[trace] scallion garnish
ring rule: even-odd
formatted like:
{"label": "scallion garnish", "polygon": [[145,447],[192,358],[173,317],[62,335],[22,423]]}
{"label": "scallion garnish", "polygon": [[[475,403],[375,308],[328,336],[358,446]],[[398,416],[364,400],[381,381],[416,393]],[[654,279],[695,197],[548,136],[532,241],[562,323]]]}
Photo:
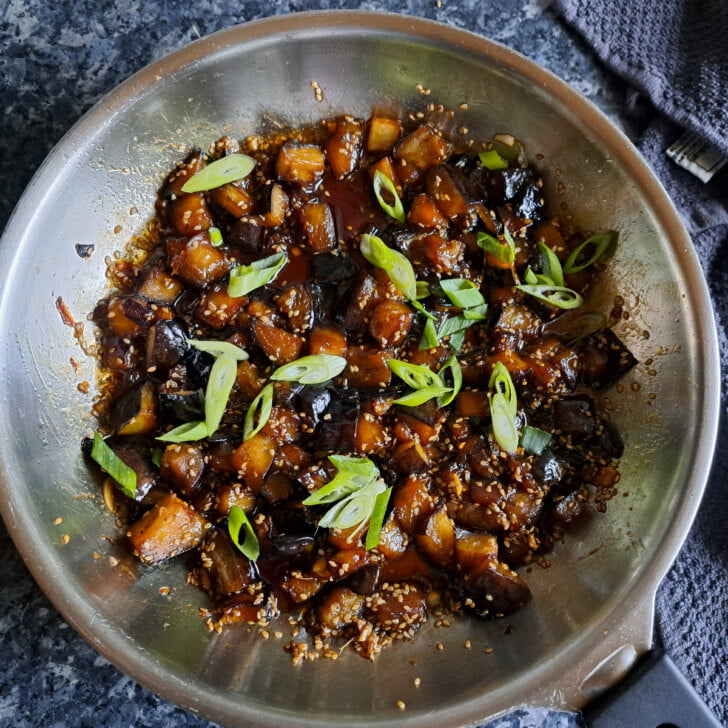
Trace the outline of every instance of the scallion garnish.
{"label": "scallion garnish", "polygon": [[443,386],[431,386],[418,389],[394,400],[392,403],[410,407],[417,407],[434,398],[439,398],[444,396],[450,392],[450,388]]}
{"label": "scallion garnish", "polygon": [[440,286],[446,295],[454,305],[464,309],[475,307],[484,304],[485,300],[477,285],[468,279],[456,279],[440,280]]}
{"label": "scallion garnish", "polygon": [[489,170],[494,171],[508,168],[508,162],[495,150],[491,150],[479,153],[479,157],[481,164]]}
{"label": "scallion garnish", "polygon": [[386,364],[392,372],[403,381],[412,389],[419,389],[436,386],[445,386],[440,376],[425,365],[417,365],[404,361],[393,359],[389,359]]}
{"label": "scallion garnish", "polygon": [[337,473],[334,478],[304,500],[303,505],[310,506],[333,504],[324,514],[319,521],[319,527],[344,529],[355,528],[358,532],[368,521],[369,525],[365,546],[368,550],[378,545],[384,514],[391,489],[387,489],[375,464],[370,459],[338,455],[328,457],[337,469]]}
{"label": "scallion garnish", "polygon": [[519,290],[554,306],[561,309],[572,309],[577,308],[583,304],[583,299],[581,295],[570,288],[547,284],[529,285],[518,285],[514,287]]}
{"label": "scallion garnish", "polygon": [[216,358],[209,375],[205,395],[205,422],[210,436],[218,429],[226,408],[230,393],[235,382],[237,373],[237,362],[233,357],[227,354],[222,354]]}
{"label": "scallion garnish", "polygon": [[[260,553],[260,546],[255,532],[244,510],[238,506],[233,506],[230,511],[228,518],[228,531],[231,538],[238,550],[245,556],[252,561],[256,561]],[[240,537],[243,530],[244,534],[242,543]]]}
{"label": "scallion garnish", "polygon": [[489,398],[492,425],[494,437],[501,448],[510,453],[515,452],[518,446],[518,433],[515,422],[517,411],[517,396],[514,384],[508,370],[502,362],[496,362],[493,368],[488,385],[493,391]]}
{"label": "scallion garnish", "polygon": [[425,316],[428,320],[434,321],[435,317],[433,314],[426,310],[424,306],[420,302],[416,300],[410,300],[409,302],[414,308]]}
{"label": "scallion garnish", "polygon": [[226,408],[229,396],[236,379],[237,371],[237,360],[229,354],[223,353],[216,357],[209,375],[205,393],[205,420],[201,422],[187,422],[175,428],[156,438],[161,441],[175,443],[195,441],[205,439],[211,435],[218,429]]}
{"label": "scallion garnish", "polygon": [[[587,268],[597,262],[603,257],[610,252],[617,240],[618,234],[615,230],[606,233],[592,236],[586,240],[571,252],[566,261],[564,267],[564,273],[569,274],[577,273]],[[588,258],[586,252],[591,245],[595,248],[592,253]]]}
{"label": "scallion garnish", "polygon": [[297,382],[305,385],[323,383],[339,375],[346,368],[347,360],[343,357],[327,354],[305,356],[282,366],[275,370],[271,376],[271,380]]}
{"label": "scallion garnish", "polygon": [[327,458],[340,472],[348,472],[358,474],[368,478],[378,477],[379,472],[375,464],[367,458],[339,455],[332,455]]}
{"label": "scallion garnish", "polygon": [[209,340],[203,340],[187,339],[187,343],[191,346],[201,351],[209,353],[215,356],[219,356],[226,353],[237,361],[246,361],[250,356],[240,347],[227,341]]}
{"label": "scallion garnish", "polygon": [[[477,238],[477,245],[482,248],[485,252],[507,265],[512,265],[515,259],[515,245],[512,237],[508,234],[505,244],[492,235],[478,231]],[[504,227],[506,233],[508,229]]]}
{"label": "scallion garnish", "polygon": [[210,434],[205,421],[198,421],[196,422],[186,422],[158,437],[156,439],[164,442],[177,443],[195,441],[201,440],[207,438]]}
{"label": "scallion garnish", "polygon": [[466,335],[466,329],[460,329],[450,336],[449,342],[451,347],[454,351],[459,352],[464,344],[464,340]]}
{"label": "scallion garnish", "polygon": [[271,414],[274,388],[274,384],[268,383],[253,400],[246,414],[243,432],[243,441],[248,440],[258,433],[267,422]]}
{"label": "scallion garnish", "polygon": [[369,520],[369,525],[365,541],[365,549],[370,550],[378,546],[388,503],[393,489],[390,487],[384,491],[379,493],[376,497],[373,510]]}
{"label": "scallion garnish", "polygon": [[360,251],[365,259],[370,263],[376,267],[388,271],[393,266],[392,255],[391,257],[392,250],[376,235],[363,234],[360,239]]}
{"label": "scallion garnish", "polygon": [[494,437],[499,446],[508,453],[514,453],[518,447],[518,434],[514,417],[505,398],[499,391],[489,397],[490,402],[491,418]]}
{"label": "scallion garnish", "polygon": [[220,229],[216,227],[209,227],[208,230],[208,236],[209,234],[211,244],[215,247],[221,247],[224,241]]}
{"label": "scallion garnish", "polygon": [[449,344],[455,351],[459,351],[463,344],[467,328],[474,323],[474,319],[469,320],[462,314],[445,318],[437,332],[438,340],[449,336]]}
{"label": "scallion garnish", "polygon": [[286,253],[280,252],[256,261],[248,265],[237,266],[230,271],[230,275],[227,292],[230,297],[241,297],[271,282],[288,261]]}
{"label": "scallion garnish", "polygon": [[416,294],[415,299],[419,300],[428,297],[430,294],[430,284],[425,281],[416,281]]}
{"label": "scallion garnish", "polygon": [[439,345],[439,341],[436,328],[433,320],[428,318],[425,322],[422,335],[419,346],[419,350],[426,350],[434,348]]}
{"label": "scallion garnish", "polygon": [[365,259],[373,265],[384,270],[397,289],[407,298],[411,300],[417,300],[417,282],[413,267],[408,259],[401,253],[388,247],[378,236],[363,234],[360,238],[360,250]]}
{"label": "scallion garnish", "polygon": [[94,434],[93,444],[90,457],[118,484],[121,491],[129,498],[134,498],[136,494],[137,476],[135,471],[119,458],[116,454],[106,443],[100,433],[97,430]]}
{"label": "scallion garnish", "polygon": [[462,386],[463,380],[462,369],[457,358],[454,354],[442,366],[438,373],[439,377],[446,383],[445,376],[448,372],[452,380],[452,385],[449,392],[443,395],[438,401],[438,406],[443,407],[449,405],[455,398]]}
{"label": "scallion garnish", "polygon": [[527,454],[532,455],[540,455],[549,445],[552,439],[552,434],[538,428],[526,425],[523,429],[521,436],[521,445]]}
{"label": "scallion garnish", "polygon": [[484,320],[487,316],[488,306],[485,302],[483,304],[476,306],[463,310],[462,316],[463,314],[464,319],[474,321],[480,320]]}
{"label": "scallion garnish", "polygon": [[248,176],[255,166],[255,160],[250,156],[243,154],[231,154],[209,164],[186,181],[182,188],[182,192],[189,193],[211,190],[226,184],[239,180]]}
{"label": "scallion garnish", "polygon": [[[378,202],[383,210],[391,217],[403,224],[405,220],[405,213],[402,202],[394,184],[390,178],[378,169],[374,174],[373,179],[373,190]],[[391,196],[392,204],[390,204],[384,199],[383,192],[387,193]]]}
{"label": "scallion garnish", "polygon": [[538,245],[541,251],[542,257],[542,267],[544,274],[555,286],[565,287],[564,274],[561,263],[553,250],[542,241],[538,241]]}
{"label": "scallion garnish", "polygon": [[488,385],[489,389],[493,389],[498,394],[502,394],[512,416],[515,417],[517,410],[517,395],[515,387],[509,371],[502,362],[497,361],[492,370]]}
{"label": "scallion garnish", "polygon": [[151,457],[151,461],[154,466],[158,468],[160,467],[163,454],[163,450],[159,447],[155,447],[152,452]]}

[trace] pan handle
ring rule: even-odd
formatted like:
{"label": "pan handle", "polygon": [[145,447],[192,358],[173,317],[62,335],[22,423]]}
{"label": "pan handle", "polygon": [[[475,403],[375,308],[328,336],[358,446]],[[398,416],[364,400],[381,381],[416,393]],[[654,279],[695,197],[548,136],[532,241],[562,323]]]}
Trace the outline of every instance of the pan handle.
{"label": "pan handle", "polygon": [[623,681],[588,705],[583,712],[584,728],[723,728],[665,652],[655,649],[643,656]]}

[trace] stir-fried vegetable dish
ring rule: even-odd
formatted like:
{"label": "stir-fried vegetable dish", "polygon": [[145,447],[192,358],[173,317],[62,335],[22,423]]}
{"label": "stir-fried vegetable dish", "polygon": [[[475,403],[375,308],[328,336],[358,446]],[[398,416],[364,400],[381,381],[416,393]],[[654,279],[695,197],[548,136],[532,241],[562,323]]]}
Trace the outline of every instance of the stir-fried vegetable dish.
{"label": "stir-fried vegetable dish", "polygon": [[[369,658],[394,639],[412,638],[431,612],[468,612],[490,619],[526,606],[532,594],[516,568],[539,560],[591,505],[601,511],[615,491],[622,441],[593,399],[636,363],[606,319],[585,302],[617,240],[612,230],[589,235],[547,215],[541,180],[519,141],[504,133],[464,155],[442,133],[428,122],[405,127],[397,117],[375,116],[366,121],[344,116],[305,130],[237,141],[224,136],[205,153],[196,149],[172,171],[158,194],[155,225],[159,241],[142,263],[127,263],[118,289],[94,309],[106,385],[97,434],[84,447],[114,485],[114,509],[125,518],[128,546],[146,566],[187,554],[190,581],[210,593],[210,628],[240,621],[264,626],[281,613],[293,614],[325,655],[338,637]],[[309,648],[293,641],[289,648],[299,660]]]}

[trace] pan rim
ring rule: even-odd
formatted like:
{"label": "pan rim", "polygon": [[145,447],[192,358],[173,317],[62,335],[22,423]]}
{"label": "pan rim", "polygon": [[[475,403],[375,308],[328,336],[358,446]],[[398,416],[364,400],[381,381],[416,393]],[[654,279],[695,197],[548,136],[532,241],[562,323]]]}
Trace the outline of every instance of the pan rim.
{"label": "pan rim", "polygon": [[[24,221],[53,189],[40,183],[64,167],[66,151],[86,143],[128,105],[153,90],[161,80],[217,53],[227,52],[242,44],[286,34],[358,29],[413,36],[496,61],[530,82],[545,87],[601,139],[627,171],[659,219],[673,231],[670,240],[682,264],[682,273],[694,297],[694,316],[705,366],[702,379],[703,393],[697,400],[702,414],[699,441],[693,455],[692,476],[674,513],[660,550],[652,556],[641,572],[644,581],[631,585],[621,608],[650,610],[655,591],[681,547],[694,518],[708,478],[718,427],[720,368],[716,330],[707,287],[689,237],[667,193],[629,140],[592,104],[551,73],[512,50],[480,36],[436,22],[393,13],[339,10],[298,13],[266,18],[219,31],[170,54],[139,71],[103,97],[64,135],[37,171],[13,212],[0,243],[0,270],[11,271],[15,261],[10,240],[22,236]],[[0,458],[0,510],[11,535],[32,575],[66,620],[100,653],[147,688],[188,709],[224,723],[247,717],[261,726],[319,726],[320,719],[308,719],[268,709],[265,715],[258,714],[254,706],[242,717],[240,704],[221,707],[206,701],[202,691],[192,690],[178,678],[160,677],[158,665],[119,633],[98,635],[88,621],[95,609],[77,601],[72,590],[43,569],[41,548],[27,530],[29,508],[14,498],[12,488]],[[448,725],[462,725],[482,719],[486,703],[482,696],[459,705],[448,714]],[[567,658],[575,664],[583,659],[593,638],[588,632],[569,648]],[[393,725],[422,725],[422,715],[415,712],[388,720]],[[8,304],[6,290],[0,293],[0,319]],[[516,706],[498,704],[492,718]],[[550,669],[544,663],[530,680]],[[364,720],[360,726],[381,725]]]}

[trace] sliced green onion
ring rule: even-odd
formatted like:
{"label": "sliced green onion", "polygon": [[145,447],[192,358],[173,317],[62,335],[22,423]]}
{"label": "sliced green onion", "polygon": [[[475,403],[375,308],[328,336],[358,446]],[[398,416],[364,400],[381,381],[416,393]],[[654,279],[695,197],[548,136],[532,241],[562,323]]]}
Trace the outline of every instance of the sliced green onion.
{"label": "sliced green onion", "polygon": [[373,511],[369,520],[369,525],[365,541],[365,549],[370,550],[378,546],[388,503],[393,489],[390,487],[378,494],[375,501]]}
{"label": "sliced green onion", "polygon": [[484,320],[487,316],[488,306],[485,302],[483,304],[469,308],[464,310],[462,314],[464,319],[474,321],[480,320]]}
{"label": "sliced green onion", "polygon": [[274,389],[274,384],[268,383],[253,400],[246,414],[243,432],[243,441],[247,441],[260,431],[267,422],[271,414]]}
{"label": "sliced green onion", "polygon": [[434,321],[436,317],[431,313],[425,309],[425,308],[419,301],[415,300],[410,300],[409,302],[414,308],[425,316],[428,320]]}
{"label": "sliced green onion", "polygon": [[461,329],[450,336],[449,343],[451,347],[454,351],[459,352],[463,346],[466,334],[466,329]]}
{"label": "sliced green onion", "polygon": [[376,495],[370,490],[350,494],[350,496],[334,505],[322,517],[319,521],[319,526],[328,528],[347,529],[363,526],[373,509]]}
{"label": "sliced green onion", "polygon": [[208,236],[209,234],[211,244],[215,247],[219,247],[223,245],[223,239],[222,234],[219,228],[215,227],[209,227],[208,230]]}
{"label": "sliced green onion", "polygon": [[[230,511],[228,519],[228,532],[233,542],[240,552],[252,561],[256,561],[260,553],[260,546],[254,530],[244,510],[238,506],[233,506]],[[241,544],[240,537],[243,530],[244,532],[243,540]]]}
{"label": "sliced green onion", "polygon": [[534,285],[517,285],[516,288],[532,296],[561,309],[572,309],[577,308],[583,304],[583,299],[581,295],[575,291],[569,288],[546,284]]}
{"label": "sliced green onion", "polygon": [[500,392],[497,392],[490,396],[490,402],[491,418],[494,437],[499,446],[508,453],[513,453],[517,450],[518,444],[518,434],[514,417],[505,398]]}
{"label": "sliced green onion", "polygon": [[218,429],[226,408],[230,393],[236,380],[237,370],[237,362],[233,357],[227,354],[223,354],[217,357],[211,369],[205,392],[205,422],[210,436]]}
{"label": "sliced green onion", "polygon": [[186,422],[158,437],[156,439],[163,442],[177,443],[195,441],[201,440],[206,438],[210,435],[206,422]]}
{"label": "sliced green onion", "polygon": [[510,161],[514,161],[518,163],[520,167],[526,167],[528,163],[522,143],[516,139],[510,134],[495,134],[491,143],[493,148],[504,158]]}
{"label": "sliced green onion", "polygon": [[182,188],[183,192],[190,193],[210,190],[241,179],[247,177],[255,166],[255,160],[250,156],[243,154],[231,154],[209,164],[186,181]]}
{"label": "sliced green onion", "polygon": [[552,439],[552,434],[541,429],[529,426],[524,426],[521,436],[521,447],[530,455],[540,455],[549,445]]}
{"label": "sliced green onion", "polygon": [[151,461],[154,466],[158,468],[161,466],[161,462],[163,454],[162,448],[155,447],[152,452],[151,457]]}
{"label": "sliced green onion", "polygon": [[332,455],[327,459],[341,472],[348,472],[367,477],[379,477],[379,472],[375,464],[369,458],[364,458],[340,455]]}
{"label": "sliced green onion", "polygon": [[271,376],[271,380],[297,382],[307,385],[323,383],[339,375],[347,367],[347,360],[343,357],[327,354],[305,356],[284,365],[275,370]]}
{"label": "sliced green onion", "polygon": [[449,317],[444,320],[437,331],[438,338],[442,339],[443,337],[450,336],[466,329],[473,324],[473,320],[467,320],[461,313],[460,315]]}
{"label": "sliced green onion", "polygon": [[136,494],[137,477],[136,472],[118,457],[114,452],[106,443],[98,431],[94,435],[93,443],[91,453],[91,457],[119,486],[121,491],[130,498],[134,498]]}
{"label": "sliced green onion", "polygon": [[504,169],[508,168],[508,162],[495,150],[488,150],[490,151],[480,152],[479,157],[480,161],[483,166],[492,171]]}
{"label": "sliced green onion", "polygon": [[517,410],[517,393],[509,371],[502,362],[498,361],[494,366],[490,376],[488,385],[489,389],[493,389],[496,394],[502,395],[509,408],[512,417],[515,417]]}
{"label": "sliced green onion", "polygon": [[394,404],[411,407],[415,407],[419,406],[433,398],[438,398],[450,392],[450,388],[443,386],[432,386],[416,390],[397,399],[393,400]]}
{"label": "sliced green onion", "polygon": [[439,345],[439,341],[436,329],[433,320],[427,319],[425,323],[421,339],[419,346],[419,350],[428,350],[436,347]]}
{"label": "sliced green onion", "polygon": [[394,263],[391,254],[391,250],[377,235],[362,234],[360,238],[360,251],[365,259],[370,263],[376,267],[388,271],[393,267]]}
{"label": "sliced green onion", "polygon": [[188,344],[201,351],[209,353],[213,355],[218,356],[225,354],[232,357],[237,361],[246,361],[250,356],[240,347],[227,341],[209,340],[203,340],[187,339]]}
{"label": "sliced green onion", "polygon": [[[373,185],[374,193],[382,209],[391,217],[403,224],[405,220],[405,214],[402,202],[398,194],[395,186],[391,179],[381,171],[377,170],[374,174],[373,181]],[[384,189],[391,197],[393,201],[391,205],[385,201],[382,192]]]}
{"label": "sliced green onion", "polygon": [[553,284],[561,287],[565,287],[564,275],[561,263],[553,250],[542,241],[537,241],[542,254],[542,266],[544,273]]}
{"label": "sliced green onion", "polygon": [[404,361],[393,359],[387,359],[387,365],[392,372],[409,386],[413,389],[421,389],[426,387],[439,386],[444,386],[442,379],[426,365],[416,365]]}
{"label": "sliced green onion", "polygon": [[442,289],[453,304],[461,308],[469,308],[481,305],[485,302],[484,298],[477,285],[471,281],[466,279],[447,279],[439,281]]}
{"label": "sliced green onion", "polygon": [[[515,259],[515,244],[511,245],[507,240],[505,244],[500,241],[495,237],[486,233],[478,232],[477,237],[477,245],[498,260],[508,265],[512,265]],[[513,242],[512,238],[509,233],[510,241]]]}
{"label": "sliced green onion", "polygon": [[302,501],[303,505],[310,506],[336,502],[365,487],[371,482],[378,477],[378,471],[374,478],[351,472],[343,471],[336,474],[333,479]]}
{"label": "sliced green onion", "polygon": [[241,297],[271,282],[288,261],[286,253],[280,252],[256,261],[248,265],[235,266],[231,271],[227,291],[228,295],[232,297]]}
{"label": "sliced green onion", "polygon": [[449,392],[441,397],[438,401],[438,406],[443,407],[449,405],[455,398],[462,387],[463,380],[462,369],[457,358],[454,354],[442,366],[438,373],[441,378],[445,381],[444,375],[449,372],[452,379],[452,386]]}
{"label": "sliced green onion", "polygon": [[392,249],[391,251],[394,263],[391,269],[387,271],[388,275],[395,286],[404,296],[411,300],[416,300],[417,288],[415,272],[409,260],[401,253]]}
{"label": "sliced green onion", "polygon": [[428,297],[430,294],[430,284],[425,281],[416,281],[416,294],[415,299],[419,300]]}
{"label": "sliced green onion", "polygon": [[390,279],[397,289],[410,300],[417,300],[417,282],[413,267],[408,259],[401,253],[390,248],[378,236],[365,234],[360,237],[360,250],[367,261],[373,265],[386,271]]}
{"label": "sliced green onion", "polygon": [[[611,231],[606,233],[592,236],[586,240],[571,252],[566,261],[564,267],[564,273],[569,274],[577,273],[587,268],[595,263],[611,251],[618,238],[618,232]],[[587,249],[591,246],[595,247],[592,254],[587,257]]]}

